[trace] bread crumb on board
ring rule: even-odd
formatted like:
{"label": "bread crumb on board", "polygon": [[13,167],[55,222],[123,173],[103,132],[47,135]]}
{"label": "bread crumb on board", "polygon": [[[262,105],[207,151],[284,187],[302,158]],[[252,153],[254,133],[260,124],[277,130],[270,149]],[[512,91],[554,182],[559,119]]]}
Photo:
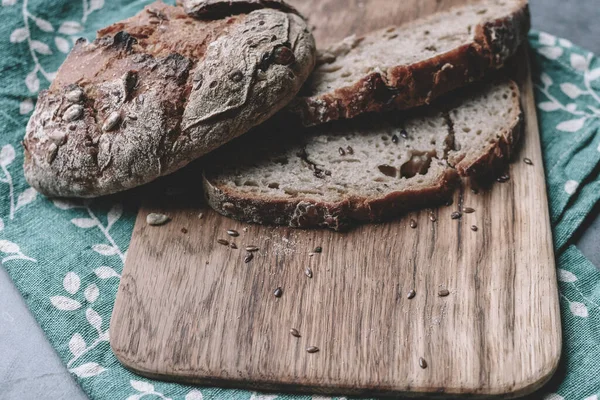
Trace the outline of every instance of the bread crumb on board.
{"label": "bread crumb on board", "polygon": [[[286,233],[282,230],[284,229],[276,228],[269,233],[262,235],[257,238],[257,242],[262,244],[255,244],[262,249],[261,250],[262,255],[265,255],[263,249],[268,249],[273,256],[281,256],[283,255],[288,256],[296,254],[303,251],[305,240],[298,233],[293,231]],[[287,236],[282,236],[284,234]]]}

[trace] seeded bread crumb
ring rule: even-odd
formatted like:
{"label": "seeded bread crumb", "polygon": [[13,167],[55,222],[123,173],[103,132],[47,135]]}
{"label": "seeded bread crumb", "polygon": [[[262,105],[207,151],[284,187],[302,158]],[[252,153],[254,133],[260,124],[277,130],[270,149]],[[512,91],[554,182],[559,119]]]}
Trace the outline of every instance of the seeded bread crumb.
{"label": "seeded bread crumb", "polygon": [[[209,204],[221,214],[253,223],[288,225],[292,227],[325,227],[340,230],[356,222],[380,221],[399,215],[408,210],[441,203],[452,194],[459,175],[470,176],[489,172],[501,162],[506,162],[518,137],[521,118],[518,87],[513,81],[477,85],[441,99],[432,106],[411,111],[410,115],[397,111],[384,114],[369,114],[351,121],[342,121],[290,134],[285,120],[274,121],[217,152],[207,160],[204,175],[204,189]],[[288,141],[272,140],[285,130]]]}

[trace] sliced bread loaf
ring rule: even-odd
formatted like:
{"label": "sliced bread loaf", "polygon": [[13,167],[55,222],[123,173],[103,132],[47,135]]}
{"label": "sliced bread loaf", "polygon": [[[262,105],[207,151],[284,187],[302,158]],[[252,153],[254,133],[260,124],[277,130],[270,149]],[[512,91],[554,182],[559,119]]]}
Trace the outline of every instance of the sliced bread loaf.
{"label": "sliced bread loaf", "polygon": [[333,120],[352,118],[366,112],[388,110],[394,108],[405,109],[426,104],[441,95],[485,76],[487,72],[500,68],[524,40],[530,26],[528,5],[526,0],[483,0],[479,2],[458,7],[400,26],[379,30],[362,37],[351,36],[321,52],[317,67],[290,109],[300,115],[305,125],[314,125]]}
{"label": "sliced bread loaf", "polygon": [[[458,176],[486,172],[501,161],[506,161],[518,137],[521,113],[516,83],[508,81],[465,89],[453,99],[442,99],[431,107],[418,109],[407,115],[397,111],[381,115],[369,114],[351,121],[341,121],[288,135],[290,128],[283,119],[260,128],[261,132],[254,132],[209,156],[204,173],[204,189],[209,204],[220,213],[241,220],[258,223],[288,225],[294,227],[326,227],[338,230],[354,222],[377,221],[396,216],[410,209],[440,203],[451,194]],[[290,141],[272,140],[274,136],[280,137],[283,130]]]}
{"label": "sliced bread loaf", "polygon": [[100,30],[94,43],[78,40],[49,89],[40,93],[36,108],[29,122],[24,142],[25,151],[24,172],[30,185],[48,196],[91,197],[109,194],[144,184],[178,169],[260,124],[287,104],[296,94],[314,67],[316,51],[313,38],[304,20],[297,15],[268,8],[213,20],[198,20],[186,14],[182,8],[155,2],[135,16]]}

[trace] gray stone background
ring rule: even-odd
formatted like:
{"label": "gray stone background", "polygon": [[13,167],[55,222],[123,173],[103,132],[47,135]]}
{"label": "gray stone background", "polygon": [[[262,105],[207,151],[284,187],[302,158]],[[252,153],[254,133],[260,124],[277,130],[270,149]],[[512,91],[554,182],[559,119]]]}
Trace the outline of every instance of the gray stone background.
{"label": "gray stone background", "polygon": [[[41,399],[50,400],[59,399],[78,400],[86,398],[48,343],[42,331],[28,310],[23,300],[4,270],[0,267],[0,399],[19,400]],[[600,0],[530,0],[534,28],[545,31],[569,40],[600,55]],[[600,218],[598,218],[600,207],[597,207],[577,236],[576,241],[579,248],[600,268]]]}

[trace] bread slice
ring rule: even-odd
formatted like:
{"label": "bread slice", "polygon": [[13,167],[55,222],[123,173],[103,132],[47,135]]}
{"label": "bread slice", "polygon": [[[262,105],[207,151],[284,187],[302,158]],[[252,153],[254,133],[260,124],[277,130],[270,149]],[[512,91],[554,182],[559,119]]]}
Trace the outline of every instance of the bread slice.
{"label": "bread slice", "polygon": [[394,109],[406,109],[430,103],[436,97],[484,77],[487,73],[503,66],[505,62],[525,39],[530,26],[528,5],[526,0],[483,0],[477,3],[454,8],[398,27],[392,27],[373,32],[363,37],[351,36],[321,52],[316,69],[296,100],[291,104],[290,109],[300,115],[304,124],[308,126],[335,120],[353,118],[362,113]]}
{"label": "bread slice", "polygon": [[24,171],[30,185],[48,196],[92,197],[110,194],[144,184],[178,169],[260,124],[286,105],[295,96],[314,67],[316,56],[314,40],[304,20],[297,15],[267,8],[213,20],[198,20],[186,14],[182,8],[155,2],[133,17],[100,30],[95,42],[78,41],[59,71],[49,90],[41,92],[24,139],[25,154]]}
{"label": "bread slice", "polygon": [[378,221],[398,215],[407,210],[440,203],[451,195],[458,177],[487,172],[509,158],[520,131],[521,112],[518,86],[512,80],[493,84],[477,85],[452,96],[457,98],[444,98],[432,106],[415,110],[408,114],[397,111],[385,114],[369,114],[351,121],[343,121],[286,135],[289,141],[272,140],[273,136],[281,136],[281,130],[290,130],[285,119],[263,131],[253,133],[209,156],[204,173],[204,189],[209,204],[221,214],[253,223],[288,225],[292,227],[326,227],[339,230],[355,222]]}

